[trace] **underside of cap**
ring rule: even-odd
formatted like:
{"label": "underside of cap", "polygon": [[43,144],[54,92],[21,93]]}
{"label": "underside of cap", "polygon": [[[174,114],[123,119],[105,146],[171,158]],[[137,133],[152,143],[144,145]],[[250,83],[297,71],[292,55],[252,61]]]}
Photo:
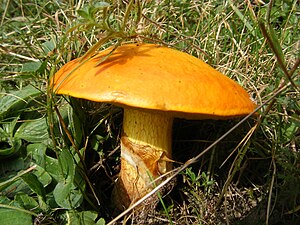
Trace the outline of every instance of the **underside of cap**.
{"label": "underside of cap", "polygon": [[[57,94],[62,94],[93,101],[110,103],[125,107],[132,107],[173,113],[174,117],[191,118],[223,118],[247,115],[254,110],[255,105],[251,100],[247,92],[239,85],[204,62],[192,56],[174,49],[153,44],[127,44],[119,47],[111,53],[111,48],[104,50],[85,62],[81,62],[79,58],[69,62],[60,69],[54,76],[51,81],[53,85],[53,91]],[[99,64],[107,55],[109,57]]]}

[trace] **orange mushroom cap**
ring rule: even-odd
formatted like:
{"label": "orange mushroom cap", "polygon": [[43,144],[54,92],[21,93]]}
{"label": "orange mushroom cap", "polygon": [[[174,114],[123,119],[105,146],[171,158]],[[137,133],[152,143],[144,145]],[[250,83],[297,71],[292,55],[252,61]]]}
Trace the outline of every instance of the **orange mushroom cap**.
{"label": "orange mushroom cap", "polygon": [[152,44],[128,44],[118,47],[103,63],[98,63],[111,52],[113,48],[109,48],[97,54],[83,63],[80,62],[80,58],[71,61],[62,67],[55,75],[52,80],[54,93],[62,94],[94,101],[111,103],[125,107],[131,107],[161,111],[166,111],[174,113],[174,117],[195,118],[225,118],[246,115],[253,111],[255,106],[247,92],[239,85],[204,62],[188,54],[170,48]]}

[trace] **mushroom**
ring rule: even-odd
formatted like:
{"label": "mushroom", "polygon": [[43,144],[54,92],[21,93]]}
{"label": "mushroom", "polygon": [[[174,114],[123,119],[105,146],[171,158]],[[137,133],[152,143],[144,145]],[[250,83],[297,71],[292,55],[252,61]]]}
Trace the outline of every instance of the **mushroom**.
{"label": "mushroom", "polygon": [[188,54],[161,45],[143,44],[127,44],[120,46],[114,51],[110,48],[100,52],[83,63],[80,58],[71,61],[63,66],[52,79],[53,91],[57,94],[62,94],[93,101],[109,103],[123,107],[124,111],[123,126],[121,141],[121,170],[114,191],[115,204],[117,208],[124,209],[150,191],[159,182],[157,178],[171,170],[172,166],[172,159],[171,139],[173,117],[192,119],[225,119],[244,116],[253,111],[255,107],[248,94],[242,87],[204,62]]}

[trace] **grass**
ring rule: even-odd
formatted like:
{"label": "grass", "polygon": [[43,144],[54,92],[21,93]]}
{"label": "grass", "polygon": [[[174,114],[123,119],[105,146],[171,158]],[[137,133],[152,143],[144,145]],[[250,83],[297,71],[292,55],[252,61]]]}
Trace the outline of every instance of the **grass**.
{"label": "grass", "polygon": [[[111,223],[114,217],[108,205],[110,193],[119,169],[119,140],[122,111],[111,106],[74,99],[69,99],[51,95],[48,80],[66,62],[83,55],[88,56],[97,50],[123,42],[143,41],[167,45],[198,57],[236,81],[246,89],[259,106],[259,117],[250,119],[234,130],[224,139],[199,156],[201,152],[234,126],[239,121],[189,121],[177,119],[174,125],[173,143],[175,160],[183,163],[192,158],[198,158],[197,162],[185,164],[185,168],[177,175],[177,181],[172,191],[162,198],[163,203],[150,213],[147,222],[155,224],[298,224],[300,220],[300,164],[299,147],[300,143],[299,60],[299,4],[296,0],[282,1],[277,0],[268,2],[253,1],[146,1],[138,5],[124,1],[90,2],[73,2],[9,0],[1,2],[0,77],[0,220],[3,224],[99,224]],[[118,221],[137,223],[137,219],[130,213]]]}

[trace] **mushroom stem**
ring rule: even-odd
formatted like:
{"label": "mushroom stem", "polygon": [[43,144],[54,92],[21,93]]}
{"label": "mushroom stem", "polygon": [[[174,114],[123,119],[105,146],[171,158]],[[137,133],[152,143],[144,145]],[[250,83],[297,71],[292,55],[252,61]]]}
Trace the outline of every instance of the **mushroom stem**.
{"label": "mushroom stem", "polygon": [[171,170],[172,165],[169,159],[171,158],[171,137],[173,118],[166,113],[162,112],[148,111],[124,108],[123,133],[121,140],[121,168],[119,178],[114,191],[113,197],[116,207],[120,209],[124,209],[153,189],[158,182],[153,183],[153,181],[161,175]]}

